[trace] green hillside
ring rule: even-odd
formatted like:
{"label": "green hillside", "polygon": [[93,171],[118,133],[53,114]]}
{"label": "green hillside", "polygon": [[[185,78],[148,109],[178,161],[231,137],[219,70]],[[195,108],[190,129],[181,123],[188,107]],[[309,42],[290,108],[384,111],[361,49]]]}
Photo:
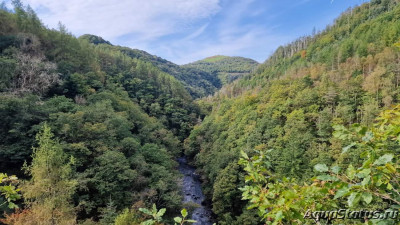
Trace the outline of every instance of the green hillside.
{"label": "green hillside", "polygon": [[[213,106],[211,112],[200,125],[195,127],[186,141],[186,154],[193,158],[205,180],[205,189],[220,224],[259,224],[259,218],[269,225],[271,220],[276,224],[301,224],[313,221],[302,218],[306,209],[317,211],[335,208],[366,209],[387,209],[399,207],[398,183],[399,167],[399,144],[395,139],[397,133],[387,133],[398,128],[395,116],[391,117],[391,110],[377,121],[378,113],[399,103],[400,53],[400,5],[395,1],[374,1],[346,11],[330,26],[313,36],[302,37],[288,45],[278,48],[274,54],[253,73],[233,84],[225,86],[211,99],[204,100],[204,104]],[[347,220],[346,224],[361,224],[361,220]],[[384,171],[377,165],[387,165],[392,171]],[[374,126],[383,129],[366,132]],[[241,167],[237,162],[242,156]],[[373,161],[381,157],[382,161]],[[385,224],[395,224],[389,221]]]}
{"label": "green hillside", "polygon": [[[77,39],[61,24],[58,30],[48,29],[44,26],[30,7],[25,7],[18,1],[14,1],[14,13],[2,7],[0,14],[0,167],[1,173],[16,174],[26,182],[21,183],[24,199],[15,202],[25,211],[19,211],[19,221],[11,224],[30,224],[39,221],[44,224],[51,218],[53,224],[73,224],[73,220],[82,221],[113,221],[118,212],[133,205],[137,208],[151,207],[153,203],[168,209],[167,218],[177,215],[182,206],[176,159],[182,152],[181,141],[187,137],[199,117],[198,108],[180,80],[156,67],[147,57],[132,57],[129,53],[138,51],[111,45],[100,38],[88,36]],[[13,188],[18,180],[10,180],[0,173],[0,212],[13,212],[8,207],[15,208],[13,201],[20,197]],[[145,219],[140,215],[136,221]]]}
{"label": "green hillside", "polygon": [[184,86],[194,98],[204,97],[212,94],[217,91],[221,87],[221,83],[219,79],[212,74],[205,71],[194,68],[190,68],[184,67],[178,65],[156,56],[150,54],[144,51],[123,47],[119,47],[121,51],[130,57],[144,60],[150,62],[157,67],[162,71],[167,73],[173,76],[177,79],[182,82]]}
{"label": "green hillside", "polygon": [[[111,225],[148,225],[191,224],[191,214],[224,225],[305,224],[399,224],[400,186],[400,0],[373,0],[346,11],[322,31],[298,39],[287,45],[279,47],[263,64],[241,57],[215,56],[181,66],[143,51],[115,45],[98,36],[86,34],[76,39],[61,22],[58,29],[47,29],[31,8],[15,0],[11,11],[0,3],[0,223],[16,225]],[[337,211],[341,209],[352,210],[358,218],[334,219],[335,214],[326,215],[323,211]],[[183,203],[188,197],[199,201]],[[192,213],[201,208],[201,214]],[[375,212],[366,215],[365,210]]]}
{"label": "green hillside", "polygon": [[151,63],[162,71],[171,75],[180,81],[193,98],[198,98],[207,96],[212,94],[218,90],[221,86],[221,81],[210,72],[196,68],[188,67],[183,67],[173,63],[160,57],[153,55],[141,50],[118,46],[111,47],[111,43],[98,36],[86,34],[87,35],[83,35],[78,39],[85,40],[96,45],[101,44],[105,44],[110,45],[109,47],[113,49],[117,49],[126,55],[134,59],[139,59]]}
{"label": "green hillside", "polygon": [[215,76],[220,80],[222,84],[228,84],[239,78],[240,78],[254,71],[259,63],[251,59],[240,57],[232,57],[217,55],[219,56],[214,56],[210,57],[188,64],[181,66],[184,68],[191,68],[200,70],[206,72]]}

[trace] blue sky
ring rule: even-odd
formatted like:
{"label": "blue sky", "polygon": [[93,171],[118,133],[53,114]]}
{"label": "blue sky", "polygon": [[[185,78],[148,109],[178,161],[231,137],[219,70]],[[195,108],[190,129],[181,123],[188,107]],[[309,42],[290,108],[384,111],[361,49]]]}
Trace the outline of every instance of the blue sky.
{"label": "blue sky", "polygon": [[179,64],[184,64],[215,55],[241,56],[251,58],[263,63],[276,48],[293,40],[302,35],[310,34],[315,26],[318,31],[324,28],[349,7],[362,4],[368,0],[121,0],[117,1],[107,0],[70,0],[66,1],[52,0],[22,0],[26,4],[30,4],[35,10],[45,25],[51,28],[56,28],[59,20],[65,25],[71,33],[77,36],[87,33],[99,35],[117,45],[126,46],[143,50]]}

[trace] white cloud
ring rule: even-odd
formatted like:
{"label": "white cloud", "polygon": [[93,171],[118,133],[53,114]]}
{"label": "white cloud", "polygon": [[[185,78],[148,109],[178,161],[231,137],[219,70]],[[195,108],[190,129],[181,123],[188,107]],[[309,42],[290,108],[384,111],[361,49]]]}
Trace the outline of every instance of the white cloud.
{"label": "white cloud", "polygon": [[[271,53],[271,47],[283,39],[272,34],[272,28],[255,24],[247,25],[241,24],[243,18],[249,15],[260,16],[266,8],[255,8],[251,6],[255,0],[163,0],[121,0],[117,1],[103,0],[88,0],[84,1],[78,0],[22,0],[26,4],[31,5],[37,12],[44,24],[51,28],[57,28],[59,21],[66,25],[67,29],[75,35],[90,34],[99,35],[115,44],[141,49],[160,56],[179,64],[187,63],[217,54],[230,55],[254,56],[259,55],[257,60],[262,61]],[[217,12],[220,19],[214,21]],[[171,34],[174,38],[164,38]]]}
{"label": "white cloud", "polygon": [[[275,35],[268,29],[263,29],[260,27],[255,27],[239,35],[225,36],[219,39],[213,40],[211,39],[205,42],[200,43],[195,40],[179,40],[166,46],[162,49],[165,55],[165,57],[173,59],[175,63],[184,64],[215,55],[241,56],[250,57],[261,62],[262,62],[274,51],[276,47],[286,42],[291,37],[286,37]],[[227,31],[220,31],[223,33]]]}
{"label": "white cloud", "polygon": [[78,35],[88,33],[99,35],[112,41],[121,36],[129,34],[133,34],[141,40],[150,40],[179,31],[178,28],[211,16],[220,11],[219,0],[121,0],[117,1],[101,0],[70,0],[66,1],[54,0],[25,0],[24,2],[31,5],[35,9],[41,9],[39,15],[44,23],[51,28],[56,28],[59,21],[66,25],[71,32]]}
{"label": "white cloud", "polygon": [[[256,10],[252,4],[254,0],[242,0],[240,1],[231,2],[220,14],[220,20],[209,22],[193,32],[193,33],[183,38],[175,40],[169,40],[168,45],[164,45],[162,48],[154,49],[150,49],[150,52],[155,51],[161,52],[164,57],[168,59],[172,59],[175,63],[184,64],[215,55],[241,56],[250,57],[261,62],[265,60],[275,49],[278,46],[290,40],[290,37],[285,37],[274,33],[277,24],[269,26],[265,24],[255,23],[252,20],[250,24],[243,23],[250,14]],[[203,31],[210,28],[211,30]]]}

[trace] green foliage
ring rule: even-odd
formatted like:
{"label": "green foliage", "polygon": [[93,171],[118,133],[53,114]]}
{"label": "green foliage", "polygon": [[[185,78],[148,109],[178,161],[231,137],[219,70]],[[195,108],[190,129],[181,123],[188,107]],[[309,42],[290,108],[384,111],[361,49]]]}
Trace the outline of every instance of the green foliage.
{"label": "green foliage", "polygon": [[30,181],[24,184],[21,189],[25,200],[32,214],[31,214],[33,221],[40,221],[46,223],[55,222],[58,224],[72,224],[75,220],[75,214],[71,204],[72,198],[77,186],[77,181],[72,178],[73,174],[73,170],[74,158],[66,155],[58,141],[54,139],[54,136],[49,126],[45,123],[36,137],[38,144],[33,150],[32,161],[31,165],[25,165],[24,168],[28,174],[32,177]]}
{"label": "green foliage", "polygon": [[[154,203],[150,209],[144,208],[140,208],[137,210],[141,212],[146,216],[143,218],[138,215],[135,210],[124,209],[122,213],[118,215],[115,221],[115,225],[132,225],[136,224],[147,225],[162,225],[164,220],[163,217],[166,212],[166,208],[161,208],[163,209],[158,210],[156,205]],[[196,223],[195,220],[186,219],[188,215],[187,209],[181,209],[181,217],[174,217],[175,224],[183,225],[184,224]]]}
{"label": "green foliage", "polygon": [[157,210],[156,206],[154,203],[151,210],[144,208],[139,208],[139,211],[143,212],[143,213],[152,217],[152,219],[147,220],[141,223],[143,225],[153,225],[157,222],[160,223],[162,222],[162,218],[166,211],[166,209],[164,208]]}
{"label": "green foliage", "polygon": [[[204,72],[181,68],[177,65],[144,52],[112,45],[100,37],[89,35],[85,35],[77,39],[60,22],[58,30],[50,30],[43,26],[31,8],[23,5],[20,1],[14,1],[15,11],[0,9],[0,66],[1,70],[0,99],[0,137],[2,141],[0,145],[0,169],[4,172],[21,175],[20,169],[24,161],[30,162],[36,133],[45,122],[53,130],[57,144],[65,153],[74,157],[74,179],[78,180],[76,191],[71,203],[75,206],[79,221],[101,220],[108,221],[114,217],[113,210],[119,211],[136,203],[150,205],[155,202],[166,207],[171,213],[177,211],[181,203],[180,189],[177,183],[178,175],[175,159],[182,150],[180,142],[187,137],[197,120],[199,110],[188,90],[201,96],[211,93],[216,90],[213,76]],[[57,76],[57,82],[45,83],[51,79],[39,79],[48,66]],[[29,82],[20,82],[27,73]],[[112,208],[108,207],[110,197],[114,202]],[[202,85],[196,85],[199,80],[205,81]]]}
{"label": "green foliage", "polygon": [[7,174],[1,173],[0,174],[0,209],[4,208],[2,207],[7,207],[11,209],[18,208],[18,205],[15,204],[15,201],[19,200],[21,197],[20,193],[19,195],[20,190],[15,186],[18,182],[18,178],[15,176],[8,176]]}
{"label": "green foliage", "polygon": [[80,35],[79,39],[88,41],[88,42],[96,45],[101,44],[107,44],[111,45],[111,43],[110,42],[105,40],[101,37],[95,35],[85,34],[81,36]]}
{"label": "green foliage", "polygon": [[173,63],[161,58],[140,50],[132,49],[122,47],[118,48],[121,52],[132,58],[141,60],[142,61],[149,62],[160,70],[171,75],[176,79],[180,81],[193,98],[197,98],[207,96],[217,91],[221,86],[221,82],[216,76],[212,74],[199,69],[179,66]]}
{"label": "green foliage", "polygon": [[[2,143],[0,146],[0,164],[1,170],[14,173],[18,175],[22,175],[20,169],[23,163],[32,153],[31,147],[34,143],[34,135],[37,131],[37,125],[47,117],[43,106],[36,104],[39,100],[37,96],[26,96],[22,98],[18,98],[0,95],[0,120],[2,125],[0,128],[0,136]],[[10,168],[16,168],[13,172]]]}
{"label": "green foliage", "polygon": [[373,127],[369,129],[358,124],[352,125],[349,130],[337,125],[334,135],[344,141],[351,141],[350,145],[344,147],[344,152],[362,150],[361,158],[362,162],[355,164],[351,164],[341,169],[344,174],[339,174],[338,171],[325,171],[333,175],[342,182],[343,190],[334,197],[339,198],[344,196],[348,196],[347,200],[349,207],[357,207],[361,202],[357,199],[361,198],[367,206],[368,205],[378,200],[375,199],[382,199],[385,203],[385,208],[397,208],[400,204],[399,185],[397,181],[400,169],[397,162],[398,156],[397,146],[400,144],[398,139],[400,124],[400,105],[393,108],[382,112]]}
{"label": "green foliage", "polygon": [[[267,155],[269,164],[268,170],[274,175],[273,180],[264,180],[278,191],[289,187],[311,198],[322,196],[321,192],[330,190],[320,184],[311,186],[310,180],[315,177],[328,183],[337,178],[330,173],[332,168],[347,168],[350,164],[361,165],[363,150],[354,146],[345,149],[348,153],[341,154],[343,147],[353,143],[334,136],[332,124],[340,124],[345,127],[357,123],[367,128],[372,125],[379,111],[399,102],[399,50],[396,44],[400,39],[399,27],[396,21],[399,17],[400,7],[396,1],[382,2],[366,3],[346,11],[329,27],[311,36],[302,37],[287,45],[281,47],[264,63],[258,66],[255,72],[240,79],[236,82],[225,86],[213,96],[200,101],[206,108],[206,116],[200,125],[195,127],[185,142],[185,153],[193,159],[205,181],[205,193],[215,207],[214,211],[220,224],[235,224],[243,216],[252,212],[245,207],[245,203],[230,207],[229,205],[241,196],[234,187],[243,189],[245,173],[240,169],[233,172],[232,163],[238,162],[241,149],[251,158],[259,153],[251,151],[254,149]],[[275,203],[284,208],[283,198],[271,196],[271,208]],[[301,212],[284,209],[281,215],[288,216]],[[361,195],[353,195],[355,202],[362,201]],[[295,206],[304,208],[301,202],[293,201]],[[231,179],[233,174],[238,174],[239,180]],[[229,197],[226,204],[221,203],[225,196]],[[226,175],[226,179],[220,178],[222,173]],[[390,156],[385,156],[382,161],[388,160]],[[223,60],[216,56],[215,61]],[[339,205],[344,206],[346,199]],[[368,202],[371,197],[365,196]],[[294,218],[293,223],[299,223]],[[304,182],[307,188],[303,187]]]}
{"label": "green foliage", "polygon": [[186,209],[182,209],[181,212],[181,216],[183,217],[176,217],[174,218],[175,224],[176,225],[178,224],[181,225],[189,223],[189,224],[191,223],[195,223],[198,221],[187,219],[186,218],[188,215],[188,213]]}
{"label": "green foliage", "polygon": [[[77,40],[61,23],[58,30],[50,30],[44,27],[31,8],[16,0],[13,11],[0,9],[0,100],[0,170],[17,176],[24,161],[30,162],[35,135],[46,122],[54,133],[47,145],[35,149],[50,149],[54,168],[62,168],[46,173],[63,179],[39,179],[43,174],[43,163],[36,151],[31,172],[32,181],[27,183],[28,207],[22,214],[22,225],[46,217],[53,204],[60,208],[68,222],[78,220],[110,222],[115,217],[116,224],[139,224],[144,218],[133,209],[123,211],[117,218],[115,213],[132,205],[147,206],[155,203],[167,210],[165,221],[171,222],[174,214],[181,206],[175,159],[181,152],[181,142],[185,140],[185,151],[193,160],[204,180],[205,193],[213,205],[219,224],[260,224],[254,215],[258,212],[269,223],[299,223],[305,221],[299,216],[305,207],[316,210],[339,206],[386,208],[396,206],[398,186],[393,177],[398,176],[396,142],[393,121],[390,117],[382,132],[376,127],[370,130],[379,111],[399,102],[399,53],[400,27],[398,22],[400,9],[397,1],[372,1],[345,12],[332,25],[312,36],[302,37],[279,49],[252,73],[257,63],[243,58],[217,56],[182,67],[142,51],[112,45],[100,37],[87,34]],[[62,194],[45,198],[42,190],[50,184]],[[200,108],[192,99],[213,94],[224,83],[229,83],[238,77],[243,78],[225,86],[213,96],[199,100]],[[247,209],[248,201],[241,200],[241,188],[255,209]],[[71,185],[61,191],[57,183],[71,181]],[[242,149],[242,154],[244,170],[237,165]],[[74,157],[74,165],[69,164],[66,154]],[[35,194],[29,187],[37,187],[39,191]],[[180,224],[187,217],[182,213]],[[36,75],[44,73],[45,80]],[[109,198],[116,202],[110,206]],[[332,129],[332,124],[341,124]]]}
{"label": "green foliage", "polygon": [[110,201],[109,201],[106,206],[102,211],[101,217],[100,221],[99,221],[101,225],[106,225],[113,224],[115,220],[118,215],[116,210],[116,206],[115,206],[113,201],[112,201],[110,197]]}
{"label": "green foliage", "polygon": [[[306,223],[303,215],[304,209],[314,211],[331,210],[345,204],[348,209],[378,208],[382,210],[398,210],[400,203],[399,187],[398,180],[400,169],[396,160],[399,158],[397,149],[400,144],[398,138],[400,130],[400,105],[392,109],[383,111],[372,128],[365,127],[355,124],[348,129],[336,125],[334,135],[344,141],[351,141],[350,145],[344,148],[343,154],[348,154],[348,151],[362,150],[362,161],[355,164],[351,163],[343,168],[337,165],[330,167],[324,164],[318,164],[313,167],[322,174],[313,179],[314,184],[297,184],[292,178],[280,178],[273,173],[268,153],[257,151],[256,155],[250,158],[243,150],[239,164],[243,165],[247,174],[245,178],[246,186],[242,190],[244,199],[248,199],[251,203],[250,208],[257,207],[261,217],[267,224]],[[347,220],[345,224],[358,223],[356,221]],[[393,222],[390,218],[386,222]]]}
{"label": "green foliage", "polygon": [[92,198],[97,202],[101,202],[101,199],[106,199],[109,195],[116,202],[116,206],[120,208],[129,204],[132,197],[132,182],[138,177],[137,172],[131,169],[127,158],[121,152],[113,151],[106,151],[105,153],[96,158],[91,167],[82,174],[86,177],[88,183],[86,185],[89,187],[97,187],[90,193]]}
{"label": "green foliage", "polygon": [[222,215],[227,213],[234,212],[243,207],[243,203],[240,198],[238,198],[239,194],[238,193],[237,184],[240,182],[241,178],[239,174],[239,166],[235,163],[231,163],[218,175],[214,184],[213,191],[214,189],[213,196],[213,212],[218,215]]}
{"label": "green foliage", "polygon": [[214,57],[209,57],[203,60],[201,60],[182,66],[185,68],[191,68],[196,69],[212,74],[218,78],[222,84],[228,84],[254,71],[258,64],[257,62],[251,59],[240,57],[216,56],[212,56]]}
{"label": "green foliage", "polygon": [[125,209],[122,213],[117,216],[115,220],[115,225],[128,225],[139,224],[141,223],[141,219],[133,210]]}
{"label": "green foliage", "polygon": [[2,75],[0,79],[0,91],[2,91],[6,90],[11,87],[11,82],[13,78],[14,73],[16,68],[16,62],[14,59],[7,57],[0,57],[0,72]]}

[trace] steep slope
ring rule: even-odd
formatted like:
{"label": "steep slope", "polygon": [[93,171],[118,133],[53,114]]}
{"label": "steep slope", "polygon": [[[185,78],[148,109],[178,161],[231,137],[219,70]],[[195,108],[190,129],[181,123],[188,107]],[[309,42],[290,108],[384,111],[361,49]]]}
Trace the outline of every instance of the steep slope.
{"label": "steep slope", "polygon": [[[171,75],[181,82],[193,98],[198,98],[207,96],[212,94],[216,92],[222,85],[220,81],[213,73],[203,70],[195,68],[190,67],[186,67],[180,66],[162,58],[148,53],[146,51],[124,47],[118,46],[114,46],[114,48],[121,52],[134,59],[139,59],[151,63],[162,71]],[[78,38],[84,40],[97,45],[100,44],[104,44],[111,45],[111,43],[98,36],[86,34]]]}
{"label": "steep slope", "polygon": [[120,51],[131,57],[145,60],[151,62],[161,70],[173,76],[177,79],[181,81],[185,87],[194,98],[204,97],[212,94],[218,90],[221,86],[221,83],[218,78],[211,74],[207,72],[193,68],[185,68],[161,58],[153,55],[151,55],[144,51],[132,49],[121,47]]}
{"label": "steep slope", "polygon": [[[226,86],[207,101],[213,106],[212,111],[204,120],[201,125],[195,127],[186,141],[186,154],[193,158],[205,180],[206,194],[213,203],[213,211],[218,216],[219,224],[259,224],[260,220],[252,218],[257,214],[257,210],[247,210],[247,202],[241,199],[241,193],[238,188],[244,187],[244,172],[237,164],[241,149],[251,156],[261,152],[265,153],[269,160],[265,164],[277,180],[287,177],[296,179],[296,184],[308,183],[310,178],[317,175],[313,169],[314,165],[321,163],[341,166],[359,162],[361,152],[351,152],[340,154],[347,144],[332,135],[332,124],[340,124],[346,126],[357,123],[368,126],[372,124],[378,112],[400,101],[399,83],[400,75],[400,51],[397,46],[400,39],[400,7],[397,1],[384,1],[374,0],[343,13],[333,24],[314,36],[303,37],[286,46],[281,47],[263,64],[259,66],[255,73],[244,77],[237,82]],[[368,207],[377,207],[383,199],[376,198]],[[290,224],[294,221],[284,221],[291,216],[279,217],[279,213],[275,215],[285,223]],[[280,204],[267,207],[284,210]],[[264,207],[264,219],[274,219],[267,216]],[[348,207],[343,203],[337,207]]]}
{"label": "steep slope", "polygon": [[187,68],[191,68],[196,69],[212,74],[217,77],[218,77],[222,84],[228,84],[239,78],[252,72],[255,70],[259,63],[254,60],[242,57],[233,57],[225,56],[217,55],[219,56],[214,56],[188,64],[181,66]]}
{"label": "steep slope", "polygon": [[[117,212],[134,205],[136,210],[140,207],[150,207],[154,203],[167,209],[167,218],[175,215],[181,207],[181,199],[176,159],[182,151],[181,141],[188,135],[198,118],[198,108],[193,102],[192,98],[180,81],[156,67],[144,57],[138,59],[128,56],[130,49],[113,46],[101,39],[88,36],[78,39],[67,32],[65,27],[61,25],[58,30],[48,29],[44,26],[30,7],[25,7],[18,1],[12,1],[15,7],[14,11],[0,8],[0,72],[1,76],[0,93],[0,170],[26,178],[21,171],[24,162],[30,163],[34,154],[32,147],[38,145],[34,137],[46,123],[62,149],[69,157],[73,157],[73,177],[77,182],[77,190],[74,194],[74,204],[78,220],[113,220]],[[27,209],[16,218],[28,217],[27,221],[39,221],[44,223],[47,208],[41,207],[40,212]],[[55,202],[63,202],[68,201],[60,196]],[[0,209],[3,213],[4,204],[0,204]]]}

